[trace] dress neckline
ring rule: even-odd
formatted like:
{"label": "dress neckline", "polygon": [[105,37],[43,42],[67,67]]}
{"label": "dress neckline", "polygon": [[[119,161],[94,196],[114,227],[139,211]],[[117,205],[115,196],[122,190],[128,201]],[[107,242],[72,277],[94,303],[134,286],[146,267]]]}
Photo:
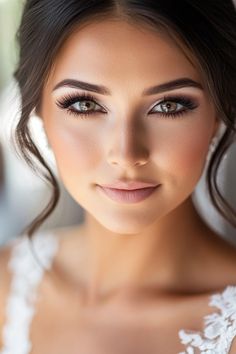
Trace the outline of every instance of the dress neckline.
{"label": "dress neckline", "polygon": [[[203,330],[198,331],[189,329],[180,329],[178,333],[181,343],[186,346],[186,351],[179,353],[180,354],[194,354],[196,350],[200,350],[200,353],[205,353],[223,354],[229,353],[230,347],[234,338],[236,335],[236,285],[227,285],[220,291],[213,293],[208,296],[208,306],[216,308],[213,312],[207,315],[203,316]],[[58,237],[55,232],[52,231],[48,233],[48,238],[58,246],[60,242]]]}
{"label": "dress neckline", "polygon": [[[233,340],[236,335],[236,285],[227,285],[220,291],[209,295],[208,300],[208,306],[214,307],[217,309],[210,314],[203,316],[203,330],[199,331],[188,329],[180,329],[178,332],[180,342],[185,345],[186,350],[177,354],[195,354],[197,349],[201,353],[228,354]],[[45,232],[36,234],[33,236],[32,240],[37,256],[43,259],[43,265],[49,270],[60,244],[60,238],[55,231],[50,230]],[[31,240],[25,235],[25,236],[30,243]],[[28,340],[28,346],[31,344]],[[41,276],[42,278],[43,273],[42,271]],[[35,256],[30,252],[33,257]]]}
{"label": "dress neckline", "polygon": [[223,354],[229,353],[230,348],[236,335],[236,285],[227,285],[224,289],[209,296],[208,302],[208,306],[215,307],[216,310],[209,314],[203,317],[203,331],[194,331],[190,329],[182,329],[178,332],[181,343],[186,346],[186,351],[179,353],[180,354],[194,354],[196,349],[200,349],[200,353]]}

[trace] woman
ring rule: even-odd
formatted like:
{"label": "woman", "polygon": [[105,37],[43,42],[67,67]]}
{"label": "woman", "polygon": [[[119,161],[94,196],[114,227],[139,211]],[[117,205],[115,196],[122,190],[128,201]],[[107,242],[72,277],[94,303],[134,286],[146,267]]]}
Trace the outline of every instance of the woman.
{"label": "woman", "polygon": [[[39,170],[53,188],[53,195],[47,207],[34,221],[16,244],[6,246],[2,252],[1,262],[2,290],[2,353],[58,354],[153,353],[169,354],[178,353],[236,353],[236,346],[233,342],[236,332],[236,250],[208,226],[199,215],[192,201],[192,194],[206,164],[208,168],[207,178],[210,196],[215,206],[232,225],[236,226],[236,213],[220,193],[216,179],[218,168],[223,156],[235,138],[236,88],[236,10],[230,0],[200,1],[195,0],[119,1],[27,0],[19,32],[20,60],[15,75],[20,87],[22,98],[22,113],[16,132],[16,139],[19,149],[30,166]],[[53,230],[46,234],[35,232],[56,206],[59,196],[58,182],[32,138],[29,126],[31,114],[34,110],[42,122],[50,149],[54,154],[60,178],[72,197],[85,211],[84,223],[75,227]],[[222,124],[226,130],[215,147]],[[30,249],[27,236],[37,247]],[[16,310],[21,311],[16,318]]]}

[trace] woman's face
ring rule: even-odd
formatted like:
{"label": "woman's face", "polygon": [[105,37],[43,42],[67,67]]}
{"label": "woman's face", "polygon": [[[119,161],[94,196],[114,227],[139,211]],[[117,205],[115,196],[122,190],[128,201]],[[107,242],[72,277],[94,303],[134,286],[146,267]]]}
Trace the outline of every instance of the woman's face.
{"label": "woman's face", "polygon": [[[107,20],[103,22],[94,22],[79,30],[70,37],[60,51],[48,81],[44,88],[40,114],[43,120],[47,136],[55,156],[59,173],[66,188],[75,200],[96,219],[107,228],[118,233],[135,233],[169,213],[182,203],[193,191],[202,173],[209,143],[217,127],[215,111],[207,93],[203,88],[203,83],[199,73],[180,49],[166,36],[123,22]],[[114,201],[100,191],[97,185],[112,184],[116,179],[147,181],[160,185],[147,199],[133,203]],[[107,92],[88,91],[79,87],[78,81],[105,87]],[[185,78],[184,83],[177,85],[168,83]],[[86,109],[91,115],[78,115]],[[159,86],[154,91],[149,89],[154,86]],[[79,94],[86,97],[79,98]]]}

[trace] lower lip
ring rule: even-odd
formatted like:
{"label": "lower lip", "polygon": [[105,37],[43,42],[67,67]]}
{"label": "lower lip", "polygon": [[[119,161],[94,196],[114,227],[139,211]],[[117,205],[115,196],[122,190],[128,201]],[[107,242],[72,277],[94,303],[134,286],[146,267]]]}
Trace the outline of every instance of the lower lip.
{"label": "lower lip", "polygon": [[97,186],[99,190],[100,190],[104,193],[111,199],[117,202],[128,203],[126,204],[136,203],[146,199],[147,198],[156,190],[159,185],[154,187],[150,187],[141,189],[131,190],[125,190],[108,188],[102,187],[98,185]]}

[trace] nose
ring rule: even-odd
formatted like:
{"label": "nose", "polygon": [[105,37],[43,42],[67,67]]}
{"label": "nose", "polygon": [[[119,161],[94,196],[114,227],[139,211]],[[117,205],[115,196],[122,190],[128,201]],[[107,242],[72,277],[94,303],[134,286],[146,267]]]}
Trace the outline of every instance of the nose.
{"label": "nose", "polygon": [[119,127],[113,127],[112,131],[110,135],[110,147],[108,153],[108,163],[114,165],[118,165],[123,168],[127,168],[133,166],[141,166],[145,165],[148,161],[150,153],[148,146],[148,138],[146,133],[144,127],[137,122],[126,121],[122,123]]}

